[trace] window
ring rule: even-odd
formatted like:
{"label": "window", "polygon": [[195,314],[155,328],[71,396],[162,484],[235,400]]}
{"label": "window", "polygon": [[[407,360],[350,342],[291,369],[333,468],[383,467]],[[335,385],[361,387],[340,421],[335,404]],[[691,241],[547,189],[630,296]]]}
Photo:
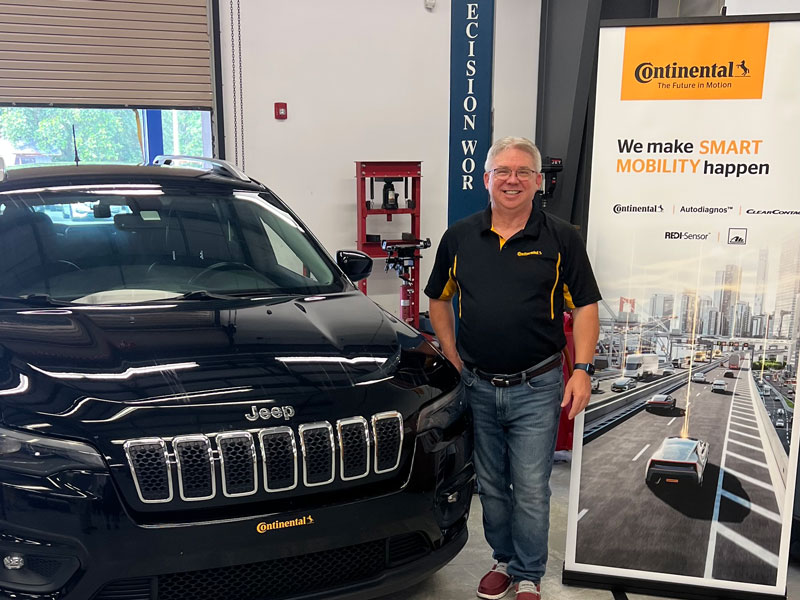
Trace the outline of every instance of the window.
{"label": "window", "polygon": [[161,110],[160,131],[146,131],[142,111],[127,109],[14,107],[0,107],[0,156],[8,167],[37,165],[48,166],[74,164],[76,148],[80,164],[141,164],[145,162],[144,146],[147,135],[153,137],[165,154],[179,154],[195,156],[212,156],[210,112],[195,110]]}

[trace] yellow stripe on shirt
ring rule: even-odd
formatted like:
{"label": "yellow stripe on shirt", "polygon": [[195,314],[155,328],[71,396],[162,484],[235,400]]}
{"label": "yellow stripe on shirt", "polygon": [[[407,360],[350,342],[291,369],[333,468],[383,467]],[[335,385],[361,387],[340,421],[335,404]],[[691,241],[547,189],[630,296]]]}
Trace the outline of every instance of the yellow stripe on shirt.
{"label": "yellow stripe on shirt", "polygon": [[454,295],[456,291],[457,287],[456,277],[457,255],[454,258],[453,265],[449,272],[449,277],[448,281],[445,286],[443,291],[439,298],[441,300],[450,300]]}
{"label": "yellow stripe on shirt", "polygon": [[563,293],[566,307],[570,309],[574,309],[575,307],[574,303],[572,299],[571,294],[566,283],[563,286]]}
{"label": "yellow stripe on shirt", "polygon": [[559,252],[558,254],[556,266],[555,282],[551,292],[551,320],[555,318],[554,309],[554,296],[555,292],[559,279],[559,271],[561,258],[561,254]]}
{"label": "yellow stripe on shirt", "polygon": [[495,233],[498,236],[501,250],[506,242],[506,239],[494,229],[492,225],[491,231]]}

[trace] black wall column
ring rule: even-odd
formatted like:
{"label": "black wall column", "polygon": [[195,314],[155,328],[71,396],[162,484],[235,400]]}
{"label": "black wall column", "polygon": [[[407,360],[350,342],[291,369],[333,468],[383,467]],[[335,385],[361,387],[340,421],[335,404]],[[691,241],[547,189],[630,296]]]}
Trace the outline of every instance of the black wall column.
{"label": "black wall column", "polygon": [[642,18],[657,16],[657,0],[543,0],[540,36],[539,81],[536,128],[538,145],[546,156],[562,157],[564,165],[554,197],[548,201],[547,211],[580,226],[585,238],[588,209],[591,133],[589,118],[595,80],[598,34],[601,19]]}

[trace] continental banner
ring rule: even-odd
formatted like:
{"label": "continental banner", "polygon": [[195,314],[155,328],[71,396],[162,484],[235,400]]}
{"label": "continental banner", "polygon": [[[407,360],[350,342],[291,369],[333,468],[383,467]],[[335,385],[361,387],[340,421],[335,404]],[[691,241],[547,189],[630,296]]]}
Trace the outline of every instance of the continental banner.
{"label": "continental banner", "polygon": [[800,326],[800,210],[797,181],[800,174],[800,21],[736,22],[721,21],[600,29],[587,246],[603,296],[592,401],[576,425],[564,579],[590,584],[627,583],[628,589],[719,598],[785,598],[797,455],[792,427]]}

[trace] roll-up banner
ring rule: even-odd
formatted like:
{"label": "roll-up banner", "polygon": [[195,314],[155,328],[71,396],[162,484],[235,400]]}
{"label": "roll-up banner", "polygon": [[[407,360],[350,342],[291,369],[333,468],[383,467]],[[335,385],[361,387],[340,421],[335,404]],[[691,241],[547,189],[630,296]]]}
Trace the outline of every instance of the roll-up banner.
{"label": "roll-up banner", "polygon": [[691,598],[784,598],[797,465],[797,435],[791,434],[798,355],[800,283],[800,20],[796,14],[787,19],[756,22],[737,18],[627,25],[605,24],[600,30],[587,246],[602,292],[600,341],[595,359],[599,382],[586,411],[576,422],[564,582]]}

